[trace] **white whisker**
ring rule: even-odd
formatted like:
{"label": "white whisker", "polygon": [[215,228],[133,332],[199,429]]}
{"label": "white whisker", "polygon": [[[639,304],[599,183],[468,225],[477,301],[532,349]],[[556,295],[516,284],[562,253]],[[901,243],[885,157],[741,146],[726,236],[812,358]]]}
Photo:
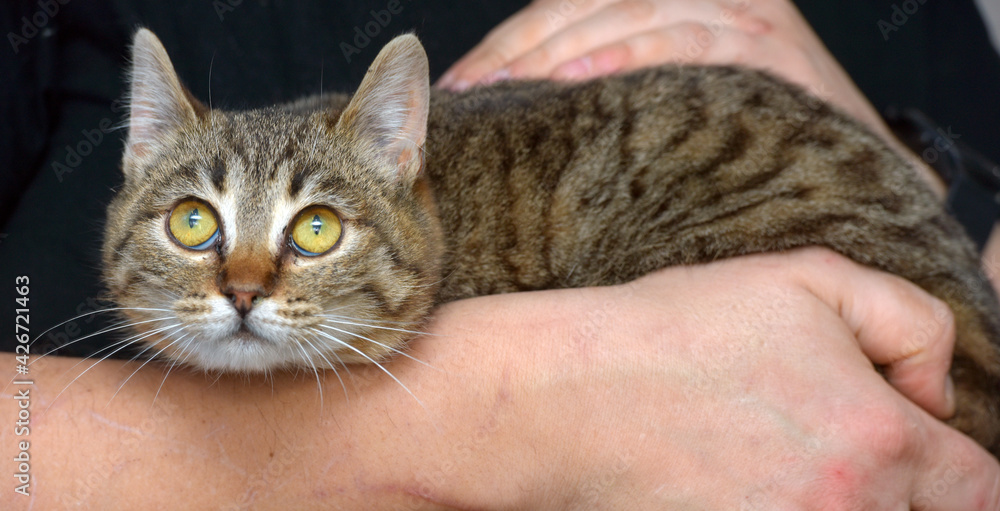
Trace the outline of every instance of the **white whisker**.
{"label": "white whisker", "polygon": [[[345,398],[349,403],[350,399],[344,381],[336,367],[324,354],[317,346],[304,337],[302,340],[308,344],[315,351],[320,355],[327,364],[328,367],[333,371],[339,382],[344,392]],[[339,363],[347,370],[346,366],[340,358],[334,351],[333,355],[337,358]],[[313,339],[318,341],[314,335]]]}
{"label": "white whisker", "polygon": [[320,335],[336,342],[353,351],[374,364],[377,367],[391,378],[398,384],[426,411],[428,411],[421,400],[414,395],[410,389],[403,384],[399,379],[379,363],[363,352],[350,344],[330,335],[315,328],[309,328],[313,331]]}
{"label": "white whisker", "polygon": [[59,323],[37,335],[31,342],[34,343],[43,336],[55,329],[68,323],[91,315],[107,312],[113,312],[127,310],[149,311],[168,312],[174,312],[168,309],[150,308],[118,307],[92,311],[78,315]]}
{"label": "white whisker", "polygon": [[[151,406],[156,403],[155,401],[172,369],[178,364],[179,360],[180,359],[174,358],[171,363],[166,372],[156,392],[152,401]],[[182,353],[184,353],[184,346],[182,345],[177,349]],[[185,360],[191,354],[187,353],[185,356]],[[183,338],[189,334],[184,334],[186,335],[177,340],[183,339]],[[192,337],[188,342],[193,339]]]}
{"label": "white whisker", "polygon": [[[132,323],[120,322],[110,327],[105,328],[77,339],[44,353],[30,362],[29,366],[48,355],[65,347],[95,336],[114,331],[139,325],[153,322],[174,320],[176,318],[170,317],[165,318],[158,318]],[[103,349],[97,352],[103,351]]]}
{"label": "white whisker", "polygon": [[357,323],[352,321],[362,321],[358,319],[346,316],[326,314],[322,314],[317,316],[334,320],[336,323],[374,328],[378,329],[395,331],[417,335],[435,336],[436,334],[425,332],[382,326],[376,323],[403,324],[407,324],[411,322],[397,322],[381,320],[365,320],[367,323]]}
{"label": "white whisker", "polygon": [[373,344],[380,346],[400,355],[433,369],[437,369],[428,363],[418,359],[401,350],[392,347],[359,334],[324,324],[320,324],[319,326],[339,332],[357,337]]}
{"label": "white whisker", "polygon": [[[181,326],[180,322],[170,325],[149,331],[144,333],[140,336],[134,336],[120,343],[120,347],[109,353],[88,367],[65,386],[52,400],[46,410],[46,412],[71,385],[101,362],[106,360],[113,355],[121,350],[146,338],[168,329]],[[90,359],[84,359],[72,367],[74,368],[85,360]]]}
{"label": "white whisker", "polygon": [[[313,361],[311,356],[307,353],[305,349],[301,343],[295,343],[296,345],[302,352],[305,359],[309,364],[315,376],[317,383],[318,390],[321,403],[321,411],[324,403],[323,388],[318,369]],[[314,350],[316,348],[313,346]]]}
{"label": "white whisker", "polygon": [[[152,356],[148,358],[134,371],[122,383],[117,389],[113,395],[109,400],[107,406],[108,406],[131,378],[136,374],[146,365],[161,355],[166,349],[184,339],[189,334],[185,334],[177,339],[172,341],[158,351]],[[138,357],[145,353],[155,345],[150,344],[132,359],[133,362]],[[182,332],[187,327],[183,325],[176,330],[167,334],[166,337]]]}

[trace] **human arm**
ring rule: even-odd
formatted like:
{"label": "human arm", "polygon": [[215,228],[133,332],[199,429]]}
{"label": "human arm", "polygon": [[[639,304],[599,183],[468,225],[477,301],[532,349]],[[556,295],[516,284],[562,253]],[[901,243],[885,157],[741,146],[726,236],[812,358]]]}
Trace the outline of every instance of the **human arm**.
{"label": "human arm", "polygon": [[[75,359],[42,359],[32,366],[36,389],[30,438],[36,509],[49,509],[66,497],[99,509],[216,508],[253,503],[254,508],[327,509],[331,507],[440,509],[681,508],[686,504],[708,509],[828,508],[835,503],[884,508],[911,502],[923,509],[998,509],[998,463],[967,438],[944,426],[885,384],[867,360],[881,351],[890,363],[917,326],[907,317],[940,315],[940,303],[902,280],[862,268],[826,250],[805,250],[664,270],[625,286],[485,297],[444,305],[411,353],[431,367],[400,357],[386,366],[423,404],[375,367],[352,367],[344,389],[331,374],[324,379],[322,404],[312,374],[277,375],[270,381],[206,377],[174,371],[158,393],[164,370],[145,367],[112,397],[137,364],[101,363],[74,383],[52,404],[52,398],[90,362],[69,370]],[[950,353],[950,317],[945,313],[921,364],[901,364],[919,383],[906,394],[945,414],[941,358]],[[16,438],[8,427],[0,432],[0,453],[10,460]],[[26,500],[7,489],[2,498],[5,509],[25,509]],[[0,418],[13,423],[14,401],[0,400]]]}

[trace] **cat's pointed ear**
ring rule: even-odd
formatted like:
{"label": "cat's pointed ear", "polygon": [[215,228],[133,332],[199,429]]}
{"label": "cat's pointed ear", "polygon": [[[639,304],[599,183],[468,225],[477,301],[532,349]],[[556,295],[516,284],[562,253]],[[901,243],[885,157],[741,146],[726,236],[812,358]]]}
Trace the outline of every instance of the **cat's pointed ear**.
{"label": "cat's pointed ear", "polygon": [[394,38],[384,47],[368,70],[359,88],[341,115],[336,126],[337,131],[374,143],[379,155],[396,173],[388,178],[409,184],[413,182],[422,168],[422,152],[426,136],[429,101],[429,75],[427,57],[418,39],[412,33]]}
{"label": "cat's pointed ear", "polygon": [[135,34],[132,49],[132,62],[130,81],[128,133],[125,156],[127,170],[129,162],[153,154],[170,133],[188,123],[194,122],[208,110],[183,87],[161,42],[150,30],[142,28]]}

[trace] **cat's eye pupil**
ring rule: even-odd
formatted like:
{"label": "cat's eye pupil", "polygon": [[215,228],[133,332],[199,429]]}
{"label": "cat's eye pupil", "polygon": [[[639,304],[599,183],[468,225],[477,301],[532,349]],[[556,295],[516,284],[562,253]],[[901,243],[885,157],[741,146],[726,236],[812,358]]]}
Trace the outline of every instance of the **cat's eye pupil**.
{"label": "cat's eye pupil", "polygon": [[329,207],[317,205],[307,208],[298,213],[291,224],[290,244],[299,254],[310,257],[322,255],[333,248],[340,238],[342,229],[342,222],[335,212]]}
{"label": "cat's eye pupil", "polygon": [[313,217],[311,224],[313,231],[315,235],[319,235],[323,223],[318,214]]}
{"label": "cat's eye pupil", "polygon": [[210,247],[219,237],[219,224],[210,206],[197,199],[188,199],[175,206],[168,218],[167,227],[174,241],[187,248],[198,250],[204,250]]}
{"label": "cat's eye pupil", "polygon": [[202,217],[201,217],[197,208],[194,208],[191,213],[188,220],[189,228],[194,228]]}

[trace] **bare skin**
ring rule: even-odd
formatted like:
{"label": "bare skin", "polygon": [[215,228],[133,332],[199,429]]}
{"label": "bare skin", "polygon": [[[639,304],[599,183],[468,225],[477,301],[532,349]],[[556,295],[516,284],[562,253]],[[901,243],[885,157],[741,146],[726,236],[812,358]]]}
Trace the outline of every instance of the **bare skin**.
{"label": "bare skin", "polygon": [[[688,509],[737,509],[749,502],[753,509],[1000,509],[1000,466],[987,453],[897,392],[873,371],[869,357],[890,364],[904,394],[943,416],[950,412],[943,381],[953,339],[951,317],[941,303],[903,280],[861,267],[827,250],[813,249],[778,255],[752,256],[696,267],[666,269],[625,286],[486,297],[453,303],[439,309],[428,335],[414,343],[412,354],[434,369],[401,357],[387,366],[424,404],[375,367],[352,368],[345,391],[332,375],[324,379],[322,406],[313,376],[276,375],[271,381],[173,372],[154,400],[164,369],[146,367],[113,394],[138,364],[101,363],[52,400],[85,366],[72,359],[46,358],[32,366],[31,472],[34,510],[74,505],[92,509],[447,509]],[[0,456],[13,459],[18,439],[10,427],[0,429]],[[32,500],[5,489],[0,498],[4,509],[27,509]],[[17,411],[15,400],[0,400],[0,416],[12,424]],[[6,354],[4,373],[12,376],[13,359]]]}

